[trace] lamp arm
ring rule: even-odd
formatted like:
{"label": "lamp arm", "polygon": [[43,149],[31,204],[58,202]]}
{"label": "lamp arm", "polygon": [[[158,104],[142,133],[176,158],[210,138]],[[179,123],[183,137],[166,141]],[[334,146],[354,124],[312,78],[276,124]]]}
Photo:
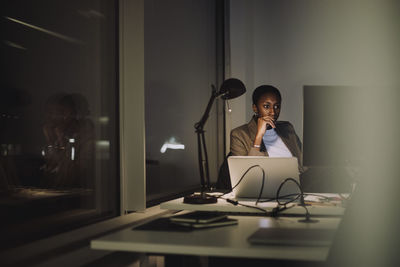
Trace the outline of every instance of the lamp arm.
{"label": "lamp arm", "polygon": [[210,111],[214,101],[217,97],[218,96],[217,91],[214,85],[211,85],[212,89],[212,93],[210,98],[206,109],[200,121],[196,123],[194,127],[195,127],[196,131],[202,131],[205,124],[209,116]]}

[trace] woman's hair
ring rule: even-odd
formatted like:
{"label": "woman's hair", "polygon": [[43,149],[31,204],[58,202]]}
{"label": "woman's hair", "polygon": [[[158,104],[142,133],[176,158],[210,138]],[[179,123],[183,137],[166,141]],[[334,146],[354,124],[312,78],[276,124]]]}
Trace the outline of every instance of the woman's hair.
{"label": "woman's hair", "polygon": [[276,95],[279,99],[281,102],[281,95],[278,89],[273,86],[269,85],[262,85],[258,87],[253,91],[252,98],[253,104],[257,105],[258,101],[262,95],[269,93],[272,93]]}

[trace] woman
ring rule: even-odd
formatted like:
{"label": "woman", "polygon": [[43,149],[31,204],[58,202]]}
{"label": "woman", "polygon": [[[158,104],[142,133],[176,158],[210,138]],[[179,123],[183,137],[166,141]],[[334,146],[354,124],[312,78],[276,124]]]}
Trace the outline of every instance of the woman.
{"label": "woman", "polygon": [[[254,115],[249,123],[236,128],[231,131],[230,152],[229,156],[258,156],[281,157],[297,157],[299,165],[299,171],[303,173],[302,162],[302,158],[301,143],[292,125],[286,121],[277,121],[281,108],[281,95],[278,89],[269,85],[262,85],[255,89],[252,96]],[[222,167],[220,171],[219,178],[217,184],[217,188],[224,189],[230,189],[231,187],[229,176],[225,178],[227,170]]]}

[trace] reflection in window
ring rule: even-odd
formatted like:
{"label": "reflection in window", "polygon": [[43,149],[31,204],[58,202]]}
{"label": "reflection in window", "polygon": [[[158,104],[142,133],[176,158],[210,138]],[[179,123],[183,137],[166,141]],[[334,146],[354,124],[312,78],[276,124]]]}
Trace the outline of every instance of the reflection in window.
{"label": "reflection in window", "polygon": [[175,137],[171,137],[170,139],[163,144],[160,150],[161,153],[165,153],[167,150],[168,149],[181,149],[181,150],[185,149],[185,145],[178,142],[177,141]]}
{"label": "reflection in window", "polygon": [[86,98],[79,94],[61,94],[49,97],[45,105],[45,121],[42,128],[45,139],[45,145],[42,151],[44,159],[44,164],[40,167],[43,172],[41,184],[46,188],[93,188],[93,178],[94,126],[92,121],[88,117],[90,112]]}
{"label": "reflection in window", "polygon": [[0,22],[3,30],[0,52],[2,74],[0,82],[0,155],[0,234],[3,240],[0,249],[15,246],[90,223],[118,215],[119,211],[117,144],[116,120],[117,98],[115,51],[116,43],[115,20],[115,2],[102,0],[80,1],[59,1],[42,0],[38,1],[7,1],[2,5]]}

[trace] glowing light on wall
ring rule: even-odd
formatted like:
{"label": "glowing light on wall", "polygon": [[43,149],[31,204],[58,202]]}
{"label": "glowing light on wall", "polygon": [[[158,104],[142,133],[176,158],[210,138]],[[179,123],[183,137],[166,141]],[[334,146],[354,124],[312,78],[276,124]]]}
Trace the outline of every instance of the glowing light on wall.
{"label": "glowing light on wall", "polygon": [[185,148],[185,146],[184,145],[177,142],[175,138],[176,137],[171,137],[169,140],[164,143],[160,150],[161,153],[165,153],[167,150],[168,149],[175,149],[173,150],[179,149],[184,150]]}

